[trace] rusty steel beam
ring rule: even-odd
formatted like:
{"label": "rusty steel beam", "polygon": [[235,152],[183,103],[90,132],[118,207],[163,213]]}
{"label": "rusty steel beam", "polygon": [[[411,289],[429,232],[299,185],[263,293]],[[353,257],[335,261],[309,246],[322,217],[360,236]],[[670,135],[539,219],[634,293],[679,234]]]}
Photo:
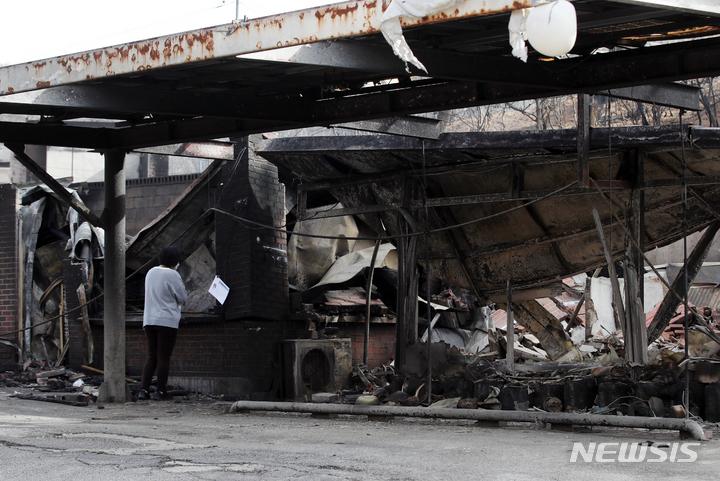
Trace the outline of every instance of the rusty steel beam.
{"label": "rusty steel beam", "polygon": [[[178,65],[195,63],[284,47],[371,34],[380,34],[380,19],[391,0],[360,0],[336,4],[176,34],[85,52],[11,66],[0,69],[0,95],[33,90],[83,81]],[[462,0],[448,10],[419,19],[403,18],[402,27],[409,27],[507,12],[532,6],[532,0]]]}
{"label": "rusty steel beam", "polygon": [[102,228],[103,225],[100,219],[92,213],[89,208],[69,193],[66,188],[58,182],[30,157],[25,152],[25,144],[4,143],[6,147],[13,152],[15,156],[24,166],[44,183],[59,197],[61,201],[77,211],[80,217],[94,226]]}

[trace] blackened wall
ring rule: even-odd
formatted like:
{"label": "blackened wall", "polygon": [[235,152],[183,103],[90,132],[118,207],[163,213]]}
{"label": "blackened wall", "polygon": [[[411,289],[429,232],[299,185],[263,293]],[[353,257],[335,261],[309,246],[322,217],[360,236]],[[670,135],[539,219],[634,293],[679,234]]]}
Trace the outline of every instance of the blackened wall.
{"label": "blackened wall", "polygon": [[278,180],[277,167],[254,155],[253,145],[246,139],[236,139],[236,162],[224,164],[222,176],[223,187],[217,191],[216,206],[238,218],[220,214],[216,215],[216,270],[218,275],[230,288],[228,297],[223,307],[226,319],[255,318],[278,320],[289,310],[289,300],[286,247],[286,235],[284,231],[264,228],[270,226],[281,229],[285,222],[284,187]]}
{"label": "blackened wall", "polygon": [[[4,232],[0,239],[0,335],[12,341],[17,341],[18,334],[6,334],[19,329],[19,273],[17,219],[17,200],[15,188],[9,184],[0,185],[0,232]],[[11,362],[18,362],[16,351],[9,346],[0,343],[0,365]]]}
{"label": "blackened wall", "polygon": [[[187,322],[183,320],[178,331],[178,336],[170,367],[170,384],[177,388],[196,390],[207,394],[224,395],[230,398],[250,399],[253,393],[270,391],[274,380],[281,381],[281,341],[309,336],[305,322],[291,321],[281,321]],[[140,376],[146,359],[146,338],[141,326],[137,324],[126,329],[126,372],[128,376]],[[92,325],[96,353],[93,367],[102,369],[103,330],[101,325]]]}
{"label": "blackened wall", "polygon": [[[84,333],[81,310],[79,308],[81,304],[77,292],[78,287],[82,284],[82,272],[79,264],[75,264],[69,259],[63,259],[63,277],[65,282],[64,295],[66,315],[65,322],[67,322],[69,335],[68,345],[68,352],[66,356],[69,367],[76,370],[83,364],[90,364],[91,360],[85,356],[87,341],[90,339],[85,337]],[[95,357],[102,359],[103,353],[101,349]]]}
{"label": "blackened wall", "polygon": [[[230,288],[229,295],[222,308],[224,320],[202,321],[183,319],[171,363],[170,384],[187,389],[239,398],[249,398],[253,393],[270,391],[274,380],[281,380],[280,345],[283,340],[309,337],[307,322],[283,319],[289,308],[286,248],[284,186],[278,181],[277,167],[255,156],[248,139],[235,139],[240,141],[236,148],[236,162],[228,162],[223,166],[222,181],[215,198],[215,207],[241,219],[215,213],[216,272]],[[146,357],[146,342],[139,317],[128,321],[126,332],[126,371],[129,376],[140,376]],[[72,318],[70,366],[77,368],[84,360],[82,321],[78,311]],[[92,324],[95,354],[91,367],[103,369],[103,326],[99,321]],[[79,278],[74,274],[74,267],[68,261],[66,276],[76,280],[65,290],[69,308],[77,303],[76,289]],[[157,197],[166,196],[167,201],[158,201],[158,213],[165,209],[182,191],[175,194],[166,192]],[[128,187],[128,217],[133,207],[130,181]],[[141,185],[142,198],[153,197],[153,192],[147,192],[147,185]]]}
{"label": "blackened wall", "polygon": [[[128,235],[134,235],[167,209],[190,185],[198,176],[198,174],[134,179],[126,181],[126,231]],[[87,207],[99,216],[104,208],[104,183],[99,182],[75,187],[79,188],[81,192],[81,198]]]}
{"label": "blackened wall", "polygon": [[[232,321],[210,320],[197,321],[183,318],[180,325],[176,347],[171,360],[171,384],[177,387],[217,395],[224,394],[230,398],[249,399],[253,393],[270,391],[274,379],[281,380],[280,345],[283,340],[309,337],[307,321],[273,320],[236,320]],[[69,367],[76,371],[84,364],[103,370],[103,355],[104,335],[102,322],[95,313],[91,311],[91,328],[94,350],[93,360],[87,358],[87,344],[82,323],[81,310],[67,314],[70,333],[70,345],[67,358]],[[141,316],[128,314],[126,333],[126,372],[128,376],[140,376],[146,357],[146,341]],[[75,309],[79,304],[76,291],[82,280],[80,266],[72,264],[70,260],[64,260],[64,268],[66,309]]]}

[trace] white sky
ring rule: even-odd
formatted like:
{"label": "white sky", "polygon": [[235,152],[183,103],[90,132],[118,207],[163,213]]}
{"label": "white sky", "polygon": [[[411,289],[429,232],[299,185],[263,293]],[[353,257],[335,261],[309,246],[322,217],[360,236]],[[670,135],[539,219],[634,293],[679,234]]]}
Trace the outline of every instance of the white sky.
{"label": "white sky", "polygon": [[[9,65],[85,51],[201,28],[230,23],[236,18],[236,0],[0,0],[0,65]],[[255,18],[339,2],[343,0],[240,0],[240,17]]]}

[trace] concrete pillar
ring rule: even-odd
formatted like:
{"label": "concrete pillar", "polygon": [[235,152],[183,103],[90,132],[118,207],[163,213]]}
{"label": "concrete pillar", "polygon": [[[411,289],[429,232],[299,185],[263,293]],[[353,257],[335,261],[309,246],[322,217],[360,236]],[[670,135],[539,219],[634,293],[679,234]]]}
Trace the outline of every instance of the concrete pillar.
{"label": "concrete pillar", "polygon": [[124,402],[128,399],[125,378],[125,278],[125,236],[126,232],[125,219],[125,173],[124,168],[125,152],[114,150],[105,152],[105,235],[104,290],[105,294],[104,311],[104,361],[105,381],[101,387],[99,400],[103,402]]}

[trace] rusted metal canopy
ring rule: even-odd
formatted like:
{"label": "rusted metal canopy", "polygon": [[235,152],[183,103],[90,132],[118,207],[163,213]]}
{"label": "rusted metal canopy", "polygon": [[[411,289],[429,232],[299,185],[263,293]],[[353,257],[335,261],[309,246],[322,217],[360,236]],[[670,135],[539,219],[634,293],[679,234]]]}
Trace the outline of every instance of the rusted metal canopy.
{"label": "rusted metal canopy", "polygon": [[[160,68],[185,65],[289,46],[379,33],[381,16],[389,1],[364,0],[335,4],[327,6],[177,34],[108,48],[7,67],[0,72],[0,93],[21,92],[111,76],[135,73]],[[532,0],[465,0],[458,3],[452,10],[420,19],[406,19],[402,24],[406,27],[477,17],[526,8],[532,5]]]}
{"label": "rusted metal canopy", "polygon": [[[720,20],[712,6],[701,2],[632,2],[577,0],[578,38],[570,56],[548,60],[532,50],[526,64],[512,56],[508,35],[509,12],[530,6],[532,0],[459,0],[453,8],[441,14],[402,21],[406,40],[419,60],[427,67],[428,73],[413,70],[410,74],[379,32],[379,21],[390,0],[366,0],[328,6],[194,31],[8,67],[0,68],[0,113],[42,116],[42,122],[11,121],[0,124],[0,141],[104,149],[131,149],[319,125],[329,125],[580,92],[590,93],[720,74]],[[69,121],[82,118],[114,120],[102,127]],[[296,47],[294,51],[279,50],[285,47]]]}

